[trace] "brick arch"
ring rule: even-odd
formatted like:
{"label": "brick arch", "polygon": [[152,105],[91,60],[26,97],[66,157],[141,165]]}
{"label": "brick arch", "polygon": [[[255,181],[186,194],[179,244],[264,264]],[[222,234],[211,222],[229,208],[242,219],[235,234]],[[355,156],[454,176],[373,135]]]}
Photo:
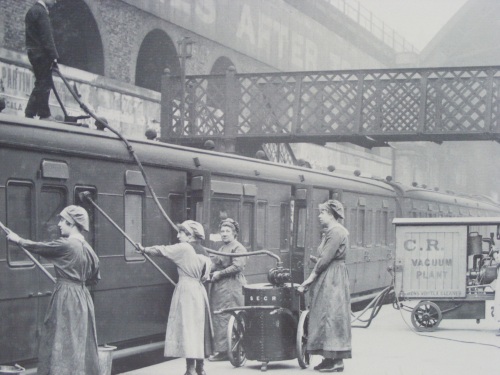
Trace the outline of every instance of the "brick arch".
{"label": "brick arch", "polygon": [[154,29],[147,34],[144,38],[139,49],[137,56],[135,80],[135,85],[157,91],[161,91],[161,77],[165,69],[168,68],[173,76],[180,74],[180,64],[177,55],[177,51],[174,43],[167,33],[159,29]]}
{"label": "brick arch", "polygon": [[213,64],[211,69],[210,74],[225,74],[228,68],[231,66],[235,67],[235,65],[232,60],[225,56],[219,56]]}
{"label": "brick arch", "polygon": [[104,75],[104,60],[103,45],[100,32],[97,23],[91,10],[84,0],[61,0],[51,9],[50,16],[54,32],[54,36],[56,47],[60,56],[61,63],[72,67],[100,75]]}
{"label": "brick arch", "polygon": [[[212,107],[217,108],[224,109],[225,95],[225,80],[210,80],[208,84],[207,91],[207,104]],[[216,75],[222,74],[226,74],[227,69],[231,66],[235,66],[231,59],[224,56],[220,56],[213,64],[210,73]]]}

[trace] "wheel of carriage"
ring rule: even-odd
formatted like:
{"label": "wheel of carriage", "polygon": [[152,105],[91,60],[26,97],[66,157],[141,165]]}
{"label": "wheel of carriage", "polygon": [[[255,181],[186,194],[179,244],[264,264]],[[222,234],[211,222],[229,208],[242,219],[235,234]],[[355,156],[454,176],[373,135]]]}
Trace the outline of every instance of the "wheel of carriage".
{"label": "wheel of carriage", "polygon": [[413,326],[415,327],[417,331],[426,331],[428,332],[436,330],[439,324],[442,319],[442,313],[438,305],[430,301],[421,301],[414,307],[411,314],[411,318]]}
{"label": "wheel of carriage", "polygon": [[245,333],[245,327],[244,314],[238,312],[237,318],[232,314],[230,318],[228,324],[227,336],[228,344],[228,354],[229,360],[232,365],[236,367],[240,367],[245,363],[246,359],[246,354],[243,346],[243,342]]}
{"label": "wheel of carriage", "polygon": [[308,367],[310,362],[310,357],[306,351],[307,347],[308,333],[308,328],[309,312],[310,311],[306,310],[301,313],[299,320],[297,329],[296,344],[296,350],[298,362],[300,367],[304,369]]}

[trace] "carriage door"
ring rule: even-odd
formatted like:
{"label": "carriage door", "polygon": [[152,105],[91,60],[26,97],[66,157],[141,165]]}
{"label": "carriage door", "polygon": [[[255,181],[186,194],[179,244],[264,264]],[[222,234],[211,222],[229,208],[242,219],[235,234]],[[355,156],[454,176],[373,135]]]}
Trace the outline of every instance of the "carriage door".
{"label": "carriage door", "polygon": [[330,194],[329,190],[319,189],[314,188],[312,192],[312,199],[307,201],[311,202],[310,203],[310,210],[311,214],[310,219],[308,222],[308,227],[311,228],[306,231],[311,234],[310,238],[308,240],[304,261],[308,266],[305,271],[307,277],[314,267],[315,263],[309,260],[309,256],[312,255],[318,257],[317,249],[321,241],[322,232],[322,228],[318,218],[319,214],[319,204],[320,204],[326,201],[330,198]]}
{"label": "carriage door", "polygon": [[[13,359],[20,360],[35,358],[37,354],[37,335],[38,277],[40,272],[34,264],[17,245],[8,242],[2,233],[0,248],[0,306],[0,331],[2,335],[0,342],[0,363],[5,363]],[[0,187],[0,191],[5,198],[0,203],[0,211],[6,215],[0,218],[3,223],[23,238],[34,238],[35,228],[34,202],[35,194],[34,185],[29,181],[10,181]]]}
{"label": "carriage door", "polygon": [[[48,242],[60,238],[60,231],[58,226],[59,218],[58,214],[68,205],[68,193],[66,187],[62,185],[57,185],[43,184],[39,193],[38,205],[37,209],[38,213],[37,240],[43,242]],[[38,330],[41,331],[44,323],[45,314],[54,288],[54,284],[46,275],[41,272],[37,272],[38,278],[38,291],[37,296],[38,302]],[[42,257],[38,257],[42,264],[53,273],[54,267],[49,261]]]}

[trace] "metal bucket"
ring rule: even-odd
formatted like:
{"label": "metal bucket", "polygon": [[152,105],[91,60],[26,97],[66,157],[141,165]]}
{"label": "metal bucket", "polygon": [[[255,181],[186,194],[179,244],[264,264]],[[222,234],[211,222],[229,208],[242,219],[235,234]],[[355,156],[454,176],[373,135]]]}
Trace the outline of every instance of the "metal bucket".
{"label": "metal bucket", "polygon": [[477,232],[471,232],[468,237],[467,240],[467,253],[469,256],[472,255],[481,255],[482,253],[482,236]]}
{"label": "metal bucket", "polygon": [[9,375],[16,374],[22,374],[24,373],[25,369],[17,364],[13,365],[15,366],[9,366],[1,365],[0,368],[0,375],[6,375],[11,374]]}
{"label": "metal bucket", "polygon": [[100,370],[100,371],[99,375],[111,375],[112,365],[113,351],[117,349],[115,346],[105,345],[98,347],[99,364]]}

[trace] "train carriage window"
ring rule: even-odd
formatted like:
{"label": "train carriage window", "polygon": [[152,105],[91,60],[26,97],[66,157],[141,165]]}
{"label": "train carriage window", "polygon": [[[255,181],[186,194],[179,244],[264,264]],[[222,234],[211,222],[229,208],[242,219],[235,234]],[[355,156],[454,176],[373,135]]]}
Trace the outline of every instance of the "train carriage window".
{"label": "train carriage window", "polygon": [[89,232],[84,234],[88,243],[92,246],[95,251],[98,252],[98,248],[96,245],[96,219],[95,208],[90,201],[80,196],[81,193],[86,192],[90,193],[90,197],[97,205],[97,191],[94,187],[84,186],[75,187],[74,196],[74,200],[75,204],[80,206],[84,208],[87,212],[89,216]]}
{"label": "train carriage window", "polygon": [[381,235],[382,245],[388,245],[389,241],[388,240],[388,232],[389,224],[388,226],[389,219],[388,212],[386,211],[382,211],[382,216],[380,229],[381,231]]}
{"label": "train carriage window", "polygon": [[376,210],[375,215],[375,219],[374,223],[375,229],[375,244],[376,246],[380,246],[381,244],[381,232],[380,228],[381,222],[381,212],[380,210]]}
{"label": "train carriage window", "polygon": [[365,223],[366,221],[365,229],[364,242],[364,246],[371,247],[372,247],[373,243],[372,229],[373,225],[373,212],[372,210],[368,210],[367,209]]}
{"label": "train carriage window", "polygon": [[[169,197],[169,216],[174,223],[180,223],[184,221],[186,217],[185,214],[185,200],[183,195],[177,194],[170,194]],[[170,229],[170,244],[177,243],[177,230],[169,224],[167,224]]]}
{"label": "train carriage window", "polygon": [[[6,194],[7,201],[6,208],[6,225],[16,233],[22,237],[32,239],[33,237],[34,210],[33,191],[33,185],[29,182],[11,181],[7,183]],[[9,242],[7,246],[7,254],[9,266],[30,266],[34,263],[20,250],[18,246]]]}
{"label": "train carriage window", "polygon": [[[237,221],[240,221],[238,213],[240,201],[235,199],[215,198],[211,200],[210,212],[211,210],[210,221],[210,241],[215,242],[220,242],[219,227],[221,220],[228,218],[232,218]],[[213,244],[215,245],[221,245],[220,244]]]}
{"label": "train carriage window", "polygon": [[291,218],[291,214],[290,205],[287,203],[281,203],[280,208],[280,250],[285,251],[289,251],[289,240],[290,232]]}
{"label": "train carriage window", "polygon": [[306,228],[306,212],[307,212],[305,207],[300,207],[298,208],[297,227],[297,233],[296,246],[299,247],[304,248],[305,246]]}
{"label": "train carriage window", "polygon": [[[133,241],[141,243],[143,242],[142,235],[143,237],[143,224],[144,202],[144,192],[137,192],[127,191],[124,196],[125,202],[125,231]],[[124,256],[127,261],[136,261],[144,259],[142,255],[137,253],[134,246],[124,238],[125,252]]]}
{"label": "train carriage window", "polygon": [[196,216],[194,220],[200,222],[198,223],[203,223],[203,201],[200,201],[196,202]]}
{"label": "train carriage window", "polygon": [[60,233],[58,225],[59,221],[59,214],[67,205],[67,193],[65,188],[58,187],[44,186],[41,190],[40,200],[38,205],[39,207],[39,213],[38,222],[40,223],[38,240],[43,241],[50,241],[58,239],[60,237]]}
{"label": "train carriage window", "polygon": [[256,242],[257,250],[261,250],[267,247],[266,241],[267,219],[267,206],[268,208],[267,202],[261,201],[257,203],[256,232]]}
{"label": "train carriage window", "polygon": [[392,244],[391,245],[395,243],[395,231],[394,227],[392,223],[395,217],[395,213],[393,211],[389,211],[391,212],[388,212],[388,244]]}
{"label": "train carriage window", "polygon": [[353,208],[350,210],[349,221],[349,231],[351,235],[351,246],[356,247],[357,247],[358,242],[357,237],[358,239],[357,230],[357,209]]}
{"label": "train carriage window", "polygon": [[242,214],[240,222],[239,220],[240,227],[239,240],[247,249],[251,250],[253,246],[252,236],[253,230],[254,204],[251,202],[244,202],[242,209]]}
{"label": "train carriage window", "polygon": [[365,217],[366,213],[364,208],[360,208],[358,209],[357,222],[357,242],[356,242],[358,246],[364,246],[366,242],[365,235],[366,235],[365,226]]}

